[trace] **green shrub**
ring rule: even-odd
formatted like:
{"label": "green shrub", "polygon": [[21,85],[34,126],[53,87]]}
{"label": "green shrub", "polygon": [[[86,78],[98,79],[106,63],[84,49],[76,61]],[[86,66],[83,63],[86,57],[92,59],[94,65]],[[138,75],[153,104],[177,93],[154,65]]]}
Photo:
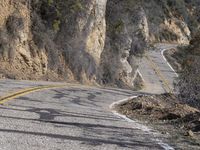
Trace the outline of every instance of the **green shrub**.
{"label": "green shrub", "polygon": [[48,0],[48,4],[49,6],[53,4],[54,0]]}
{"label": "green shrub", "polygon": [[70,10],[73,12],[78,12],[84,9],[82,3],[81,4],[80,0],[77,0],[71,5]]}
{"label": "green shrub", "polygon": [[60,20],[54,20],[53,25],[54,32],[55,30],[56,32],[60,30],[60,26],[61,22]]}
{"label": "green shrub", "polygon": [[116,22],[118,23],[115,23],[113,29],[114,27],[114,31],[118,33],[122,32],[122,31],[124,27],[124,23],[121,19]]}

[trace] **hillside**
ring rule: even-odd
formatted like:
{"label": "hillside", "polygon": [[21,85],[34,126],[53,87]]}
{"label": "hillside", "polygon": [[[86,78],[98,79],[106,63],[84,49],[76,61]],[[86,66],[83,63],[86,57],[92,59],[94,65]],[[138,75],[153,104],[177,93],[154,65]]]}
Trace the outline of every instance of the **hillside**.
{"label": "hillside", "polygon": [[200,5],[198,0],[169,0],[165,1],[157,0],[125,0],[123,1],[117,0],[30,0],[1,0],[0,5],[0,73],[2,77],[18,79],[51,80],[61,80],[76,81],[88,84],[101,84],[129,88],[133,88],[137,66],[137,62],[140,56],[147,50],[149,45],[160,42],[188,44],[191,37],[199,26],[200,19],[198,15],[200,10]]}
{"label": "hillside", "polygon": [[200,75],[199,77],[200,70],[199,65],[200,67],[200,42],[199,44],[200,38],[200,32],[197,32],[197,33],[194,37],[190,42],[190,45],[184,49],[177,51],[183,56],[182,59],[181,63],[182,67],[182,71],[180,74],[179,81],[177,85],[180,96],[183,101],[189,104],[194,107],[200,108],[200,92],[199,94],[200,86]]}

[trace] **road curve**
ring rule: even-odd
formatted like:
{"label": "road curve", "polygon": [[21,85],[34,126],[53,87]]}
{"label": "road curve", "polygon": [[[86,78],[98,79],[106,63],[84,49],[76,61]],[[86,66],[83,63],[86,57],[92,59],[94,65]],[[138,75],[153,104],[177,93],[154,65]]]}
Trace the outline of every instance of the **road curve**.
{"label": "road curve", "polygon": [[[11,100],[0,106],[0,150],[36,150],[40,149],[45,150],[107,150],[117,150],[150,149],[154,150],[167,149],[171,148],[163,142],[166,138],[152,130],[137,122],[129,121],[123,116],[118,116],[111,111],[109,107],[112,103],[142,93],[135,93],[132,91],[119,89],[90,87],[78,85],[71,85],[69,84],[65,87],[34,92]],[[1,96],[9,94],[8,91],[16,91],[20,88],[29,88],[33,86],[37,86],[53,84],[59,84],[61,83],[39,82],[4,80],[0,80]]]}
{"label": "road curve", "polygon": [[[154,93],[158,94],[166,91],[165,82],[172,88],[174,79],[176,75],[171,69],[162,55],[162,50],[170,48],[175,45],[164,45],[156,45],[157,50],[146,53],[148,56],[143,59],[139,67],[139,72],[141,73],[146,84],[146,89],[140,92],[111,88],[102,88],[68,84],[64,87],[58,87],[64,83],[46,82],[40,81],[36,82],[26,81],[0,80],[0,98],[4,100],[4,105],[0,105],[0,150],[57,150],[134,150],[158,150],[162,149],[169,150],[174,149],[164,142],[168,141],[166,137],[136,121],[131,120],[110,109],[114,104],[131,97],[149,93]],[[36,89],[33,87],[48,87],[55,84],[57,88],[48,89],[40,91],[36,88],[37,92],[29,92],[30,89]],[[15,99],[8,101],[4,99],[12,93],[16,93],[19,89],[23,93],[18,95],[21,97],[14,96]]]}
{"label": "road curve", "polygon": [[175,44],[156,44],[155,46],[155,50],[146,52],[146,57],[143,57],[140,62],[139,66],[139,70],[142,75],[143,79],[145,83],[145,88],[141,91],[154,94],[159,94],[167,92],[173,92],[174,88],[173,84],[178,75],[177,74],[167,61],[163,54],[164,50],[165,51],[178,46]]}

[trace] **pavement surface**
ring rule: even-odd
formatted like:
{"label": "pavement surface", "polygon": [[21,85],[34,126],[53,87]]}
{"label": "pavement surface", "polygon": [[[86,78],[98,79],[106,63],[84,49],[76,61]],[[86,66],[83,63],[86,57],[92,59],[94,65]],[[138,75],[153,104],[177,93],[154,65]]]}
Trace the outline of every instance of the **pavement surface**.
{"label": "pavement surface", "polygon": [[166,50],[168,50],[177,46],[178,45],[172,44],[159,44],[155,45],[155,50],[146,52],[146,57],[143,58],[140,62],[139,66],[139,70],[143,77],[144,82],[145,85],[143,90],[141,91],[149,93],[158,94],[166,92],[173,92],[174,88],[174,81],[177,77],[177,74],[166,60],[167,59],[163,56],[163,52]]}
{"label": "pavement surface", "polygon": [[[168,138],[136,121],[131,120],[117,113],[110,108],[112,103],[134,96],[141,95],[145,91],[137,92],[126,90],[111,88],[90,87],[88,86],[67,84],[66,86],[62,87],[47,89],[35,92],[30,92],[8,101],[3,104],[5,105],[0,105],[0,150],[129,150],[158,150],[162,149],[169,150],[173,149],[168,142]],[[38,86],[51,85],[63,85],[63,83],[48,82],[40,81],[35,82],[27,81],[0,80],[0,96],[3,97],[20,90]],[[154,80],[148,79],[149,84],[153,84],[159,86],[159,79],[154,79],[153,74],[156,75],[149,67],[149,72],[141,72],[143,75],[145,80],[147,81],[148,76]],[[161,83],[159,88],[154,90],[154,92],[163,92],[162,85]],[[151,58],[156,56],[154,61],[161,61],[153,51]],[[147,89],[150,94],[152,89]],[[164,71],[168,75],[168,71]]]}

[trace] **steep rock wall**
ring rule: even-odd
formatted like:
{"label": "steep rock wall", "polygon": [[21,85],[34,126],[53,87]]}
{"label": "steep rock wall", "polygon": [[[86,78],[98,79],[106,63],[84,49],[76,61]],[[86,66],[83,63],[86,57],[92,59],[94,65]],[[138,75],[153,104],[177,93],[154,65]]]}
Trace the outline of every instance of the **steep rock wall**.
{"label": "steep rock wall", "polygon": [[200,9],[198,0],[192,0],[188,1],[180,0],[168,0],[164,1],[156,0],[125,0],[123,1],[117,0],[25,0],[0,0],[0,74],[10,78],[25,79],[64,80],[75,80],[83,83],[102,84],[128,88],[133,88],[136,75],[137,66],[137,62],[149,45],[158,42],[169,42],[187,44],[193,34],[199,26],[199,20],[198,13]]}
{"label": "steep rock wall", "polygon": [[133,6],[130,6],[126,1],[122,1],[110,0],[107,4],[107,11],[106,15],[107,27],[106,42],[104,50],[101,57],[101,69],[99,72],[101,76],[100,77],[101,81],[105,84],[114,84],[119,87],[128,88],[134,87],[133,82],[135,78],[135,72],[137,68],[137,61],[136,56],[142,54],[147,47],[148,43],[149,36],[149,32],[147,20],[145,12],[141,6],[134,6],[130,11],[129,8]]}

